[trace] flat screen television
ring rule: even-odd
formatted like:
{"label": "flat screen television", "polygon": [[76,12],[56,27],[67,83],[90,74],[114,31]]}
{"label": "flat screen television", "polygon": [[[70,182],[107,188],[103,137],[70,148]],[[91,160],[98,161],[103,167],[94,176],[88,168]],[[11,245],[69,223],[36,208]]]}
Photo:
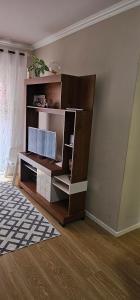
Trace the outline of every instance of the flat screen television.
{"label": "flat screen television", "polygon": [[47,131],[32,127],[28,127],[28,151],[38,154],[38,155],[53,159],[55,160],[56,158],[56,132],[51,131]]}

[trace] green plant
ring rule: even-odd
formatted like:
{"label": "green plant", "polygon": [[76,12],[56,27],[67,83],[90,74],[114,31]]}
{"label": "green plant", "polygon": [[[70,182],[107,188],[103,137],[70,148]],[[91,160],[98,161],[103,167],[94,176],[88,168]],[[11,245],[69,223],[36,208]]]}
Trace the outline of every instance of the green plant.
{"label": "green plant", "polygon": [[28,68],[29,73],[30,72],[34,72],[35,76],[39,77],[41,73],[43,74],[46,72],[44,71],[49,71],[49,68],[48,67],[42,59],[40,59],[34,55],[31,55],[32,61]]}

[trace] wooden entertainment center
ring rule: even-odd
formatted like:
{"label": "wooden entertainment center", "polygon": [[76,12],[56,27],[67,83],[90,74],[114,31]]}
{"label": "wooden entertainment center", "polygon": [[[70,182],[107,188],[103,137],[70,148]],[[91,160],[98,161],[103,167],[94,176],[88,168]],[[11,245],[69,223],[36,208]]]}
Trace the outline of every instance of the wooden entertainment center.
{"label": "wooden entertainment center", "polygon": [[[95,88],[96,75],[82,76],[76,76],[61,74],[25,80],[26,104],[26,152],[19,154],[20,162],[20,172],[19,185],[26,191],[63,225],[75,220],[84,218],[86,192],[87,190],[87,178],[88,164],[93,107]],[[47,130],[56,131],[57,141],[57,157],[56,161],[49,159],[40,157],[36,154],[28,152],[28,127],[33,127]],[[33,107],[33,100],[35,95],[42,95],[44,93],[49,101],[49,108],[37,107]],[[71,134],[73,137],[73,143],[69,142]]]}

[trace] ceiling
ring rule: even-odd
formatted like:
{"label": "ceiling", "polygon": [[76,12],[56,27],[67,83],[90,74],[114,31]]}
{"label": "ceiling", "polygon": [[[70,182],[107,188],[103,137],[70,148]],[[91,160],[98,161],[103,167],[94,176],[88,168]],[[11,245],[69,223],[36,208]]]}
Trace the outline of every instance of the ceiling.
{"label": "ceiling", "polygon": [[35,43],[44,38],[48,37],[53,34],[63,29],[68,26],[102,10],[112,5],[120,2],[120,0],[11,0],[0,0],[0,40],[5,40],[13,42],[22,43],[31,45]]}

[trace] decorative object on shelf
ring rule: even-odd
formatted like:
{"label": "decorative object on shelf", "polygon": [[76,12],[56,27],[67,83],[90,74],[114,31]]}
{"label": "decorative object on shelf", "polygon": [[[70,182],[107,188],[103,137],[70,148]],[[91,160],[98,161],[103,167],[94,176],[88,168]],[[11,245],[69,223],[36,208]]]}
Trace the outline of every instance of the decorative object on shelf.
{"label": "decorative object on shelf", "polygon": [[70,134],[70,145],[73,145],[74,143],[74,134]]}
{"label": "decorative object on shelf", "polygon": [[40,107],[48,107],[48,104],[46,100],[46,96],[44,95],[34,95],[33,106]]}
{"label": "decorative object on shelf", "polygon": [[72,167],[72,159],[69,159],[69,170],[71,173]]}
{"label": "decorative object on shelf", "polygon": [[49,65],[49,71],[53,73],[54,74],[59,74],[61,71],[61,66],[59,65],[60,64],[55,61],[52,61]]}
{"label": "decorative object on shelf", "polygon": [[27,79],[31,78],[30,77],[30,74],[28,68],[27,69]]}
{"label": "decorative object on shelf", "polygon": [[40,59],[34,55],[31,55],[32,62],[31,63],[28,68],[29,73],[30,71],[30,76],[33,77],[40,77],[40,75],[45,73],[45,71],[49,71],[49,69],[45,62],[43,61],[45,60]]}

